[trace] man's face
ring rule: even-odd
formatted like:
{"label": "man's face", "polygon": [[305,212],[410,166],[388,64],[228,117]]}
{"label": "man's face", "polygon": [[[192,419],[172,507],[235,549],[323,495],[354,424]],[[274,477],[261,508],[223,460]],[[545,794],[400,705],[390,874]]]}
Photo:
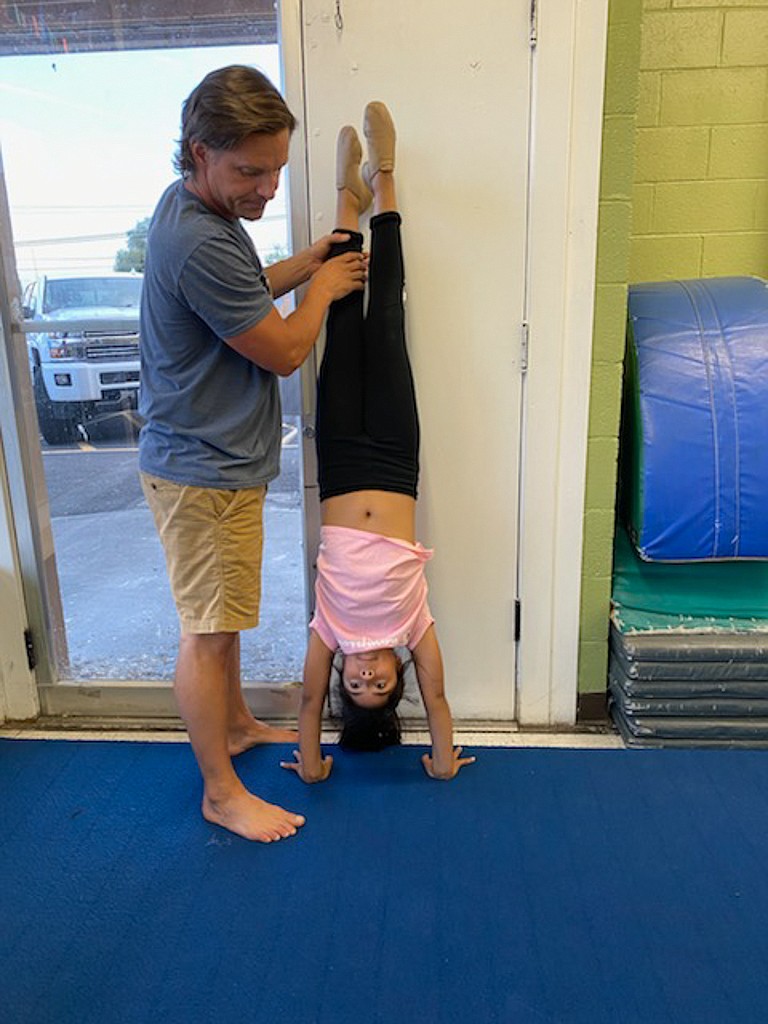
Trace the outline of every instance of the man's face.
{"label": "man's face", "polygon": [[195,171],[190,183],[203,202],[217,213],[228,219],[242,218],[248,220],[257,220],[262,217],[267,203],[276,194],[281,170],[288,161],[290,132],[285,129],[275,134],[253,134],[238,146],[230,150],[214,150],[202,143],[192,143],[192,152],[195,163]]}

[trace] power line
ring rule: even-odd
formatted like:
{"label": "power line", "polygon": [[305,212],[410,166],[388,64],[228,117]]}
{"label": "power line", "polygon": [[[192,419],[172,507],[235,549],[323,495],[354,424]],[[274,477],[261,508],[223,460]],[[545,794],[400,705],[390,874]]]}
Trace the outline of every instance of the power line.
{"label": "power line", "polygon": [[59,244],[99,241],[108,241],[126,238],[127,231],[115,233],[95,235],[64,237],[46,239],[18,240],[14,243],[17,248],[33,246],[43,246]]}
{"label": "power line", "polygon": [[102,211],[111,210],[142,211],[148,208],[146,204],[128,204],[124,205],[114,204],[99,204],[77,205],[59,204],[61,205],[48,205],[44,206],[32,205],[14,205],[14,211],[26,213],[37,212],[44,213],[65,211],[80,212]]}

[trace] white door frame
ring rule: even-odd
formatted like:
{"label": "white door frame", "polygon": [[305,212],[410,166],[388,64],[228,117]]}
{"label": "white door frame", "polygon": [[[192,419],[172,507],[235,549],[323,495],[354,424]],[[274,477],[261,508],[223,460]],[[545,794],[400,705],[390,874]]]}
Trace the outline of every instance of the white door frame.
{"label": "white door frame", "polygon": [[564,726],[574,724],[576,713],[583,521],[597,240],[598,207],[608,0],[539,0],[534,72],[531,161],[529,299],[530,349],[524,408],[521,496],[520,581],[522,624],[518,668],[518,722],[525,726]]}

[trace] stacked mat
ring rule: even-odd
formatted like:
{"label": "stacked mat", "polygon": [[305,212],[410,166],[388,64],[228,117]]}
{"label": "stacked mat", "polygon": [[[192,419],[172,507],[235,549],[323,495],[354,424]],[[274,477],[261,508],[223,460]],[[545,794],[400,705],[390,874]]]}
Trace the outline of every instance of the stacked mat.
{"label": "stacked mat", "polygon": [[768,562],[748,561],[673,564],[642,561],[623,526],[616,536],[610,649],[609,686],[613,718],[629,745],[731,745],[768,746]]}
{"label": "stacked mat", "polygon": [[642,285],[630,288],[628,341],[621,443],[620,507],[623,524],[616,530],[609,680],[612,716],[629,745],[768,745],[768,560],[768,450],[768,286],[756,278],[730,278]]}

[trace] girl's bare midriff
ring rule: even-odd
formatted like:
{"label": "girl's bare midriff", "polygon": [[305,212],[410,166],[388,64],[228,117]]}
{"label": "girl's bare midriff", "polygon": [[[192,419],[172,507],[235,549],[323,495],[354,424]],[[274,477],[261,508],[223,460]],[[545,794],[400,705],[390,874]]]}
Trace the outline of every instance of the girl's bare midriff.
{"label": "girl's bare midriff", "polygon": [[407,495],[375,490],[362,490],[326,499],[321,505],[322,525],[337,526],[363,530],[415,543],[415,500]]}

